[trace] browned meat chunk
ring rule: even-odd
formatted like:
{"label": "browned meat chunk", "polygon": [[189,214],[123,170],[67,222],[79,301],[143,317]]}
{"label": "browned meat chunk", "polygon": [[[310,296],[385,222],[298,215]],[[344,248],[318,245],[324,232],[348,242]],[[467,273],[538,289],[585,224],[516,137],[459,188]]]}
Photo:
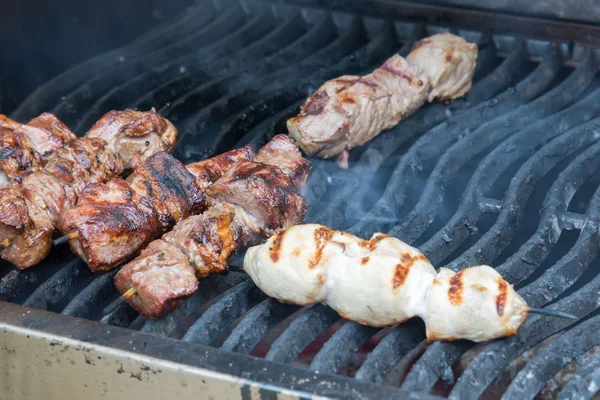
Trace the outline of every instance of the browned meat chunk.
{"label": "browned meat chunk", "polygon": [[174,245],[162,240],[156,240],[136,259],[128,264],[126,272],[120,271],[115,278],[115,283],[118,291],[124,293],[131,288],[136,288],[136,294],[128,299],[131,306],[139,311],[141,315],[147,318],[156,318],[169,312],[181,304],[184,299],[196,291],[198,287],[198,282],[193,268],[190,264],[187,257]]}
{"label": "browned meat chunk", "polygon": [[228,170],[236,163],[242,161],[249,161],[255,158],[254,151],[250,145],[247,145],[239,149],[235,149],[205,160],[187,165],[186,169],[196,177],[196,184],[203,190],[220,178]]}
{"label": "browned meat chunk", "polygon": [[125,180],[115,179],[106,184],[94,184],[87,187],[79,198],[77,206],[66,212],[62,220],[62,232],[77,232],[77,238],[70,241],[71,247],[75,253],[85,260],[93,271],[105,270],[130,258],[131,248],[142,248],[150,242],[160,228],[157,216],[148,200],[145,207],[141,207],[147,199],[140,197]]}
{"label": "browned meat chunk", "polygon": [[478,49],[476,44],[467,42],[462,38],[447,32],[434,35],[416,42],[411,52],[407,57],[407,61],[411,64],[419,67],[425,71],[429,77],[432,89],[428,97],[429,102],[436,100],[443,101],[452,100],[463,96],[471,89],[472,79],[476,64]]}
{"label": "browned meat chunk", "polygon": [[303,158],[299,150],[290,137],[286,135],[278,134],[264,146],[260,150],[256,157],[255,161],[278,166],[288,177],[294,184],[297,188],[301,188],[308,177],[311,166],[310,162]]}
{"label": "browned meat chunk", "polygon": [[[127,166],[151,155],[151,151],[170,149],[175,139],[177,132],[172,125],[154,112],[145,113],[128,110],[124,112],[111,112],[104,116],[84,138],[73,140],[63,147],[56,150],[42,170],[27,174],[20,182],[16,182],[10,187],[0,191],[0,204],[15,198],[25,199],[26,211],[16,215],[10,213],[22,208],[22,199],[15,208],[1,206],[0,214],[0,242],[7,241],[11,244],[0,253],[0,256],[20,269],[27,268],[40,262],[48,254],[53,234],[58,230],[63,214],[75,206],[78,196],[88,184],[102,183],[125,173]],[[62,131],[62,127],[53,123],[49,116],[45,116],[33,124],[38,126],[50,123],[55,131]],[[194,186],[194,177],[188,174],[188,183]],[[169,176],[173,172],[163,168],[162,173],[169,171]],[[196,200],[193,196],[185,202]],[[175,209],[168,210],[177,213]]]}
{"label": "browned meat chunk", "polygon": [[[122,268],[115,278],[118,291],[123,294],[129,290],[136,292],[127,302],[143,315],[153,318],[161,318],[195,290],[189,290],[191,284],[187,279],[183,281],[180,276],[187,275],[189,268],[202,278],[211,274],[225,271],[227,260],[233,252],[243,244],[251,244],[262,236],[269,236],[302,221],[308,205],[298,193],[298,189],[291,179],[299,183],[305,180],[310,164],[298,157],[298,149],[286,138],[277,136],[260,151],[256,157],[264,162],[243,161],[236,164],[211,186],[207,190],[210,197],[210,208],[201,215],[188,217],[177,224],[172,231],[153,243],[136,259]],[[185,259],[179,266],[184,272],[172,279],[171,265],[161,274],[157,254],[163,252],[167,243],[176,248]],[[149,275],[134,281],[133,274],[145,274],[141,266],[147,269]]]}
{"label": "browned meat chunk", "polygon": [[17,179],[24,171],[43,166],[53,152],[76,138],[74,134],[52,114],[44,113],[24,125],[9,119],[5,115],[0,115],[0,189],[6,187],[13,179]]}
{"label": "browned meat chunk", "polygon": [[88,186],[80,197],[76,207],[72,208],[63,215],[61,227],[63,232],[77,232],[77,238],[70,241],[72,249],[85,260],[93,271],[111,268],[129,259],[150,242],[183,218],[201,211],[204,205],[204,195],[197,186],[193,175],[188,172],[182,164],[168,153],[160,152],[150,157],[125,181],[116,179],[106,184],[99,184]]}
{"label": "browned meat chunk", "polygon": [[153,108],[150,112],[141,112],[128,109],[124,111],[110,111],[97,121],[87,133],[86,137],[102,139],[107,143],[107,147],[110,151],[119,155],[130,163],[130,168],[134,169],[149,156],[161,151],[171,151],[177,137],[177,131],[171,122],[158,115]]}
{"label": "browned meat chunk", "polygon": [[237,164],[207,190],[208,195],[214,202],[226,202],[238,206],[257,219],[262,231],[269,236],[275,233],[283,226],[293,225],[303,218],[308,208],[306,201],[297,192],[296,188],[279,167],[267,164],[252,162],[242,162]]}
{"label": "browned meat chunk", "polygon": [[254,157],[252,149],[247,146],[192,165],[191,171],[168,153],[160,152],[148,158],[126,181],[116,180],[108,184],[90,186],[85,189],[76,206],[63,215],[61,228],[63,232],[77,232],[77,237],[69,241],[73,251],[84,259],[92,271],[110,269],[132,258],[151,241],[172,228],[174,224],[191,215],[201,212],[204,207],[204,188],[219,177],[238,160],[244,160]]}
{"label": "browned meat chunk", "polygon": [[48,158],[52,152],[62,147],[70,141],[77,138],[55,115],[48,113],[44,113],[25,124],[21,124],[8,118],[4,115],[0,115],[0,128],[13,131],[19,134],[22,138],[22,145],[36,152],[43,158]]}
{"label": "browned meat chunk", "polygon": [[324,83],[306,102],[302,107],[299,115],[287,121],[287,125],[290,135],[307,154],[328,145],[317,156],[324,158],[329,158],[367,142],[384,130],[393,127],[402,119],[411,114],[425,102],[430,89],[428,77],[420,68],[410,65],[400,55],[395,55],[380,68],[365,76],[343,76]]}

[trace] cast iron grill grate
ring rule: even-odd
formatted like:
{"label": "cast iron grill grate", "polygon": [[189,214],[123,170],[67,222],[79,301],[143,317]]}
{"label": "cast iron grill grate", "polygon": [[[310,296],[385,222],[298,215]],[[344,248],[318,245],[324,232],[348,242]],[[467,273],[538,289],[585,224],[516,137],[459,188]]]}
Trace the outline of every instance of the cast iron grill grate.
{"label": "cast iron grill grate", "polygon": [[[431,104],[363,147],[352,152],[350,170],[339,170],[332,161],[316,160],[306,193],[311,207],[307,219],[366,237],[376,231],[387,232],[419,247],[435,265],[458,269],[477,264],[495,265],[532,306],[563,310],[581,317],[577,322],[532,316],[516,336],[477,346],[466,342],[424,344],[424,326],[419,320],[382,330],[343,321],[330,308],[320,305],[301,308],[270,300],[240,273],[211,277],[182,306],[160,321],[144,320],[125,304],[104,317],[100,311],[117,296],[111,273],[95,276],[66,248],[56,249],[43,265],[22,272],[0,265],[0,295],[15,303],[271,360],[403,389],[458,398],[482,396],[535,397],[572,360],[582,365],[559,395],[595,395],[591,388],[600,383],[599,356],[585,358],[584,354],[600,342],[598,330],[600,189],[600,90],[595,49],[581,45],[483,33],[473,30],[393,19],[387,20],[293,6],[231,1],[216,5],[206,2],[186,12],[167,26],[157,28],[128,46],[100,56],[57,77],[30,96],[11,116],[22,121],[48,109],[81,134],[108,109],[156,107],[179,127],[180,137],[174,155],[186,164],[249,143],[258,148],[277,133],[285,131],[285,120],[294,114],[307,95],[326,80],[339,75],[366,73],[394,53],[406,54],[418,38],[449,29],[479,44],[480,50],[473,90],[451,105]],[[515,362],[527,351],[552,336],[551,341],[515,370]]]}

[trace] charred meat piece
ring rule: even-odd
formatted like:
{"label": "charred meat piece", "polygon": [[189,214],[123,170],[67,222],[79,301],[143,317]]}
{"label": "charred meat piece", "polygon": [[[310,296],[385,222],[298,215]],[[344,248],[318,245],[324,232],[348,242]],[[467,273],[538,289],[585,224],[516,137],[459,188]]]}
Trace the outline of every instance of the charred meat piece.
{"label": "charred meat piece", "polygon": [[[63,147],[56,150],[42,169],[29,172],[19,181],[0,191],[0,235],[0,241],[7,241],[11,244],[0,253],[1,257],[21,269],[27,268],[40,262],[48,253],[53,235],[58,230],[62,216],[68,210],[75,206],[78,196],[88,184],[101,183],[125,173],[131,160],[112,150],[118,148],[118,140],[112,140],[112,149],[108,146],[106,141],[92,134],[80,139],[73,140]],[[109,139],[111,133],[119,136],[124,123],[130,124],[136,121],[119,119],[111,122],[112,130],[104,131],[103,137]],[[163,136],[163,131],[151,132],[145,130],[147,138]],[[14,199],[20,199],[16,208],[10,204]],[[131,158],[142,157],[142,152],[136,152]],[[144,120],[147,113],[135,114]],[[20,215],[13,215],[19,209]],[[25,200],[25,210],[21,207]]]}
{"label": "charred meat piece", "polygon": [[[135,290],[135,295],[127,301],[145,317],[160,318],[178,305],[186,297],[194,292],[188,279],[188,265],[200,278],[225,271],[227,259],[240,245],[255,243],[261,237],[267,237],[302,221],[305,215],[307,206],[292,179],[299,183],[304,182],[310,166],[307,161],[298,158],[298,148],[285,144],[292,141],[283,135],[278,135],[257,153],[256,158],[264,162],[248,161],[237,163],[207,190],[210,208],[201,215],[190,217],[179,222],[172,231],[152,243],[141,255],[121,269],[114,279],[119,292],[124,293],[129,290]],[[158,271],[162,266],[155,260],[168,244],[176,248],[185,259],[180,265],[181,276],[173,277],[170,264],[162,274]],[[140,277],[142,264],[151,277]],[[136,273],[138,282],[133,278]]]}
{"label": "charred meat piece", "polygon": [[424,70],[428,75],[432,89],[428,96],[428,100],[450,101],[463,96],[471,89],[472,79],[476,64],[478,49],[476,44],[467,42],[462,38],[447,32],[434,35],[416,42],[407,58],[408,62]]}
{"label": "charred meat piece", "polygon": [[70,141],[76,139],[75,135],[61,122],[52,114],[44,113],[25,124],[21,124],[0,114],[0,189],[5,187],[14,179],[19,177],[21,173],[30,169],[43,166],[55,150],[60,148]]}
{"label": "charred meat piece", "polygon": [[177,131],[171,122],[157,114],[155,109],[145,112],[129,110],[122,111],[110,111],[94,124],[88,132],[87,137],[103,139],[107,144],[107,148],[112,152],[116,153],[129,162],[129,170],[134,169],[148,157],[161,151],[171,152],[177,137]]}
{"label": "charred meat piece", "polygon": [[166,152],[160,152],[146,159],[126,181],[115,179],[107,184],[99,184],[88,186],[81,195],[76,206],[65,213],[62,217],[61,228],[63,232],[76,232],[78,236],[69,241],[73,251],[81,257],[93,271],[111,269],[135,256],[153,240],[172,228],[174,224],[191,215],[199,213],[204,209],[204,189],[238,161],[250,159],[254,156],[252,149],[247,146],[186,167]]}
{"label": "charred meat piece", "polygon": [[297,141],[305,152],[313,152],[324,145],[328,146],[317,155],[325,159],[366,143],[381,132],[394,126],[402,119],[411,114],[425,102],[430,89],[428,77],[420,68],[411,65],[399,55],[395,55],[371,74],[364,76],[343,76],[326,82],[306,102],[302,107],[299,115],[289,120],[287,126],[291,136]]}

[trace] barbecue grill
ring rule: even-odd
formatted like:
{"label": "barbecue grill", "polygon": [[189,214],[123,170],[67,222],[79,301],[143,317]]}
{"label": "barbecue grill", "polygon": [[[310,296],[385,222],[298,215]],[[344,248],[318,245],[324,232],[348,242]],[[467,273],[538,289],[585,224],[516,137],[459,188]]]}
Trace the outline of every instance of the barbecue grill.
{"label": "barbecue grill", "polygon": [[[173,155],[186,164],[250,143],[257,148],[285,129],[285,121],[296,113],[302,101],[328,78],[368,72],[395,52],[405,55],[418,38],[448,30],[480,45],[473,88],[466,97],[449,104],[431,104],[351,154],[349,170],[340,170],[332,160],[315,160],[305,193],[310,206],[307,220],[368,237],[375,231],[386,232],[418,247],[438,267],[458,268],[480,264],[494,265],[531,305],[575,314],[579,321],[531,316],[516,336],[477,345],[464,341],[426,345],[423,324],[415,319],[394,328],[376,329],[343,320],[327,306],[296,307],[267,298],[243,274],[235,272],[202,280],[199,291],[162,320],[145,320],[124,303],[105,316],[102,310],[119,296],[113,284],[114,272],[95,275],[65,247],[55,249],[42,265],[22,271],[0,264],[0,392],[3,398],[284,398],[330,397],[335,398],[591,398],[600,389],[600,315],[600,91],[596,45],[600,42],[600,11],[591,4],[548,1],[502,8],[492,2],[450,1],[443,5],[393,1],[203,1],[163,15],[163,22],[152,27],[151,19],[124,34],[131,41],[66,69],[21,99],[11,96],[19,82],[8,82],[0,103],[11,117],[22,122],[48,110],[80,134],[109,109],[155,107],[178,127],[181,135]],[[241,264],[241,252],[230,263]]]}

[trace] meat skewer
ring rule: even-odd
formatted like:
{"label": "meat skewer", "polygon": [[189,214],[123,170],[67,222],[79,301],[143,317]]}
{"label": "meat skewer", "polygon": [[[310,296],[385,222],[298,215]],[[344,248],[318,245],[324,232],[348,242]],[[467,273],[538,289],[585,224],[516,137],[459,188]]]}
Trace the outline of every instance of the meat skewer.
{"label": "meat skewer", "polygon": [[317,153],[321,159],[339,156],[338,161],[342,167],[347,168],[348,151],[369,141],[383,131],[391,128],[420,108],[427,100],[450,101],[466,94],[470,89],[476,63],[478,46],[448,32],[434,35],[416,42],[412,50],[406,59],[396,54],[389,59],[372,73],[365,76],[342,76],[326,82],[313,94],[307,100],[301,108],[299,114],[286,122],[290,135],[306,153],[311,153],[326,145],[325,149]]}
{"label": "meat skewer", "polygon": [[114,179],[106,183],[98,183],[87,186],[82,192],[76,206],[65,212],[61,219],[61,231],[70,233],[56,240],[60,242],[69,241],[73,252],[84,260],[92,271],[109,270],[130,259],[136,255],[153,240],[172,228],[178,222],[191,215],[200,213],[205,207],[205,191],[208,186],[218,179],[237,162],[248,161],[254,157],[254,152],[249,145],[206,160],[185,166],[175,158],[164,152],[156,153],[139,166],[126,180]]}
{"label": "meat skewer", "polygon": [[115,285],[122,295],[119,301],[126,301],[142,315],[149,318],[159,318],[178,306],[186,298],[198,289],[198,279],[227,270],[227,260],[233,252],[241,246],[256,243],[261,238],[270,236],[302,221],[308,206],[299,192],[308,175],[310,163],[303,159],[298,149],[287,135],[277,135],[258,152],[254,160],[237,163],[218,180],[207,189],[208,209],[200,215],[191,216],[177,223],[172,231],[154,241],[135,259],[123,267],[115,277]]}
{"label": "meat skewer", "polygon": [[54,152],[76,137],[65,125],[52,114],[44,113],[25,124],[16,122],[3,115],[0,115],[0,189],[4,188],[14,179],[18,177],[25,171],[43,166]]}
{"label": "meat skewer", "polygon": [[75,139],[55,151],[43,168],[30,171],[18,182],[14,182],[0,191],[0,242],[7,246],[1,251],[0,256],[20,269],[27,268],[40,262],[49,253],[53,233],[58,230],[61,215],[76,204],[77,198],[87,184],[103,182],[130,171],[158,150],[171,150],[177,136],[177,131],[171,123],[156,114],[154,110],[147,112],[127,111],[112,111],[104,115],[88,132],[84,138]]}
{"label": "meat skewer", "polygon": [[295,226],[270,238],[266,243],[249,249],[244,260],[244,269],[259,288],[268,295],[282,302],[300,305],[323,303],[328,305],[344,318],[366,325],[377,327],[395,325],[417,316],[426,322],[427,341],[467,339],[478,342],[515,334],[530,312],[568,318],[577,318],[567,314],[531,308],[495,270],[488,266],[476,266],[456,272],[441,267],[438,273],[421,252],[397,239],[380,233],[375,233],[370,240],[363,240],[351,234],[332,230],[320,225],[307,224]]}

